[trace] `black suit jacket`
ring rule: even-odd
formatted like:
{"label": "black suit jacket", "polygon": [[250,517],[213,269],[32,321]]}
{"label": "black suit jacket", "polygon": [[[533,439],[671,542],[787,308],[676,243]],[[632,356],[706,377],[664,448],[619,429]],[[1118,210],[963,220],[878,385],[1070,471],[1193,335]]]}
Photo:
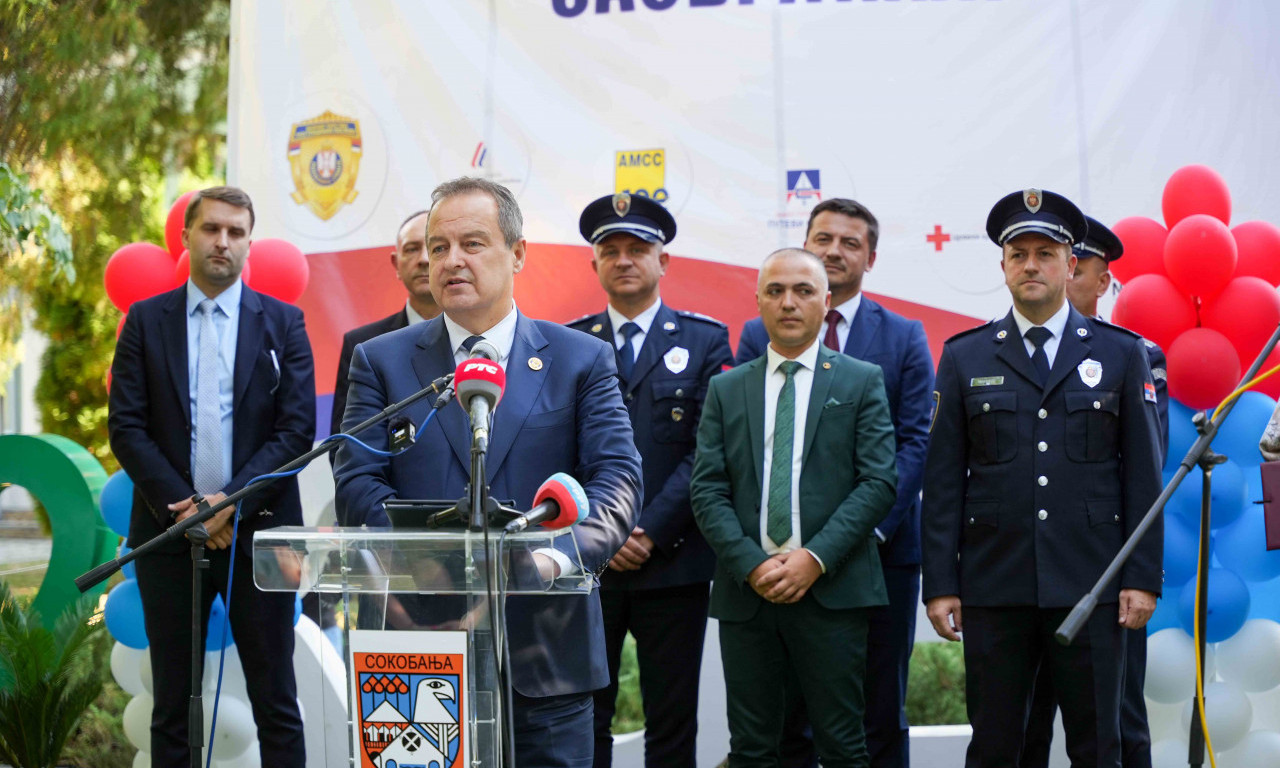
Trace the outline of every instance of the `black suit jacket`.
{"label": "black suit jacket", "polygon": [[349,385],[349,371],[352,354],[355,346],[385,333],[407,327],[409,323],[406,309],[402,307],[399,311],[389,316],[356,328],[344,334],[342,346],[338,363],[337,377],[334,389],[330,426],[330,434],[340,431]]}
{"label": "black suit jacket", "polygon": [[[189,390],[186,305],[187,286],[132,304],[118,341],[112,365],[108,425],[111,448],[135,486],[128,544],[133,548],[159,534],[172,523],[167,505],[194,494],[190,465],[192,425]],[[223,491],[230,494],[241,489],[254,477],[268,473],[311,448],[314,438],[315,389],[313,360],[301,310],[243,286],[234,371],[232,478]],[[238,537],[242,552],[249,554],[254,530],[279,525],[301,525],[302,515],[296,478],[286,478],[247,498],[242,505],[243,518]],[[168,546],[174,552],[187,548],[180,539]]]}

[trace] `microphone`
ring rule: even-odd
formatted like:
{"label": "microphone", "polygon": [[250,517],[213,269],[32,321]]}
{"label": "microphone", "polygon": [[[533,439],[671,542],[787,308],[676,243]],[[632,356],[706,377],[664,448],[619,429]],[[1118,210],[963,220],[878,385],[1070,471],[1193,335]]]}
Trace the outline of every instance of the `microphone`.
{"label": "microphone", "polygon": [[566,473],[560,472],[553,475],[544,482],[535,495],[534,506],[530,511],[513,520],[505,526],[505,533],[517,533],[537,524],[549,529],[557,529],[577,524],[589,516],[589,502],[584,490],[578,481]]}
{"label": "microphone", "polygon": [[469,353],[469,359],[481,358],[497,362],[500,358],[500,354],[496,347],[489,341],[482,338],[473,345]]}
{"label": "microphone", "polygon": [[[496,351],[491,344],[481,341],[476,344],[472,351],[473,357],[460,363],[455,370],[454,385],[459,405],[469,412],[473,436],[473,445],[482,452],[487,452],[489,415],[499,402],[505,385],[505,370],[496,360]],[[494,361],[481,356],[474,356],[480,347],[488,347],[483,352],[494,350]]]}

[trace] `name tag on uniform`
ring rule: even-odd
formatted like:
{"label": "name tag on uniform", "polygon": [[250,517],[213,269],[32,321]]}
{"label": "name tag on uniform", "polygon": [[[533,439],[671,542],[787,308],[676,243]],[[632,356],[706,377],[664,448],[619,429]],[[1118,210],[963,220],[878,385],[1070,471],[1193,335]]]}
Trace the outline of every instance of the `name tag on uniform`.
{"label": "name tag on uniform", "polygon": [[970,383],[970,387],[977,387],[1003,385],[1004,381],[1004,376],[988,376],[986,377],[981,377],[971,378]]}

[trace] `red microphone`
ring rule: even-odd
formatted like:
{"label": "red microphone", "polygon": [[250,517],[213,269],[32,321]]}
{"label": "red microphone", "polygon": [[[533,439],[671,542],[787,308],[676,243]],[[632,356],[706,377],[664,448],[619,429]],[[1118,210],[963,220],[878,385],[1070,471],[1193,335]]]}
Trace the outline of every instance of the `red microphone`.
{"label": "red microphone", "polygon": [[505,383],[505,371],[498,362],[477,357],[462,361],[456,368],[454,382],[458,403],[469,413],[473,435],[473,443],[481,452],[487,452],[489,416],[501,398]]}
{"label": "red microphone", "polygon": [[544,528],[553,529],[561,528],[577,524],[589,516],[589,501],[580,483],[570,475],[561,472],[553,475],[544,482],[535,495],[534,506],[530,511],[508,523],[505,529],[509,534],[522,531],[533,525],[540,523]]}

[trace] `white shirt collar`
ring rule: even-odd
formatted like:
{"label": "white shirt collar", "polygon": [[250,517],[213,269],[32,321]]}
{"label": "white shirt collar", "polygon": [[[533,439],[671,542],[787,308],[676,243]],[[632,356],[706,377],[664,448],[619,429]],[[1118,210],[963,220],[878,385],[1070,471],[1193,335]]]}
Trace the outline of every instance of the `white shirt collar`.
{"label": "white shirt collar", "polygon": [[[1064,297],[1063,306],[1042,325],[1053,334],[1053,339],[1062,340],[1069,313],[1070,304]],[[1015,306],[1012,310],[1013,317],[1019,331],[1019,335],[1025,339],[1025,332],[1036,325],[1020,313]]]}
{"label": "white shirt collar", "polygon": [[418,313],[416,311],[408,300],[406,300],[405,308],[408,325],[411,326],[418,324],[427,320]]}
{"label": "white shirt collar", "polygon": [[[513,303],[512,309],[505,317],[492,327],[479,335],[483,337],[498,349],[500,356],[499,363],[505,364],[510,355],[514,340],[518,313],[518,309]],[[451,319],[446,312],[441,315],[450,339],[451,351],[457,356],[462,346],[463,342],[473,334]]]}
{"label": "white shirt collar", "polygon": [[[816,368],[816,362],[822,341],[820,336],[814,340],[812,344],[799,355],[794,360],[807,370],[812,371]],[[770,343],[767,347],[767,374],[771,374],[777,371],[782,362],[790,359],[777,352]]]}
{"label": "white shirt collar", "polygon": [[[243,284],[238,278],[233,284],[212,299],[227,317],[231,317],[238,309],[241,301]],[[208,297],[189,279],[187,285],[187,315],[193,315],[197,312],[200,302]]]}
{"label": "white shirt collar", "polygon": [[610,304],[606,308],[612,327],[613,335],[615,339],[619,338],[621,326],[628,322],[634,322],[640,329],[642,335],[647,335],[662,304],[660,298],[634,318],[627,318]]}
{"label": "white shirt collar", "polygon": [[860,291],[853,297],[834,307],[832,309],[838,312],[844,319],[847,327],[851,327],[853,319],[859,309],[862,297]]}

